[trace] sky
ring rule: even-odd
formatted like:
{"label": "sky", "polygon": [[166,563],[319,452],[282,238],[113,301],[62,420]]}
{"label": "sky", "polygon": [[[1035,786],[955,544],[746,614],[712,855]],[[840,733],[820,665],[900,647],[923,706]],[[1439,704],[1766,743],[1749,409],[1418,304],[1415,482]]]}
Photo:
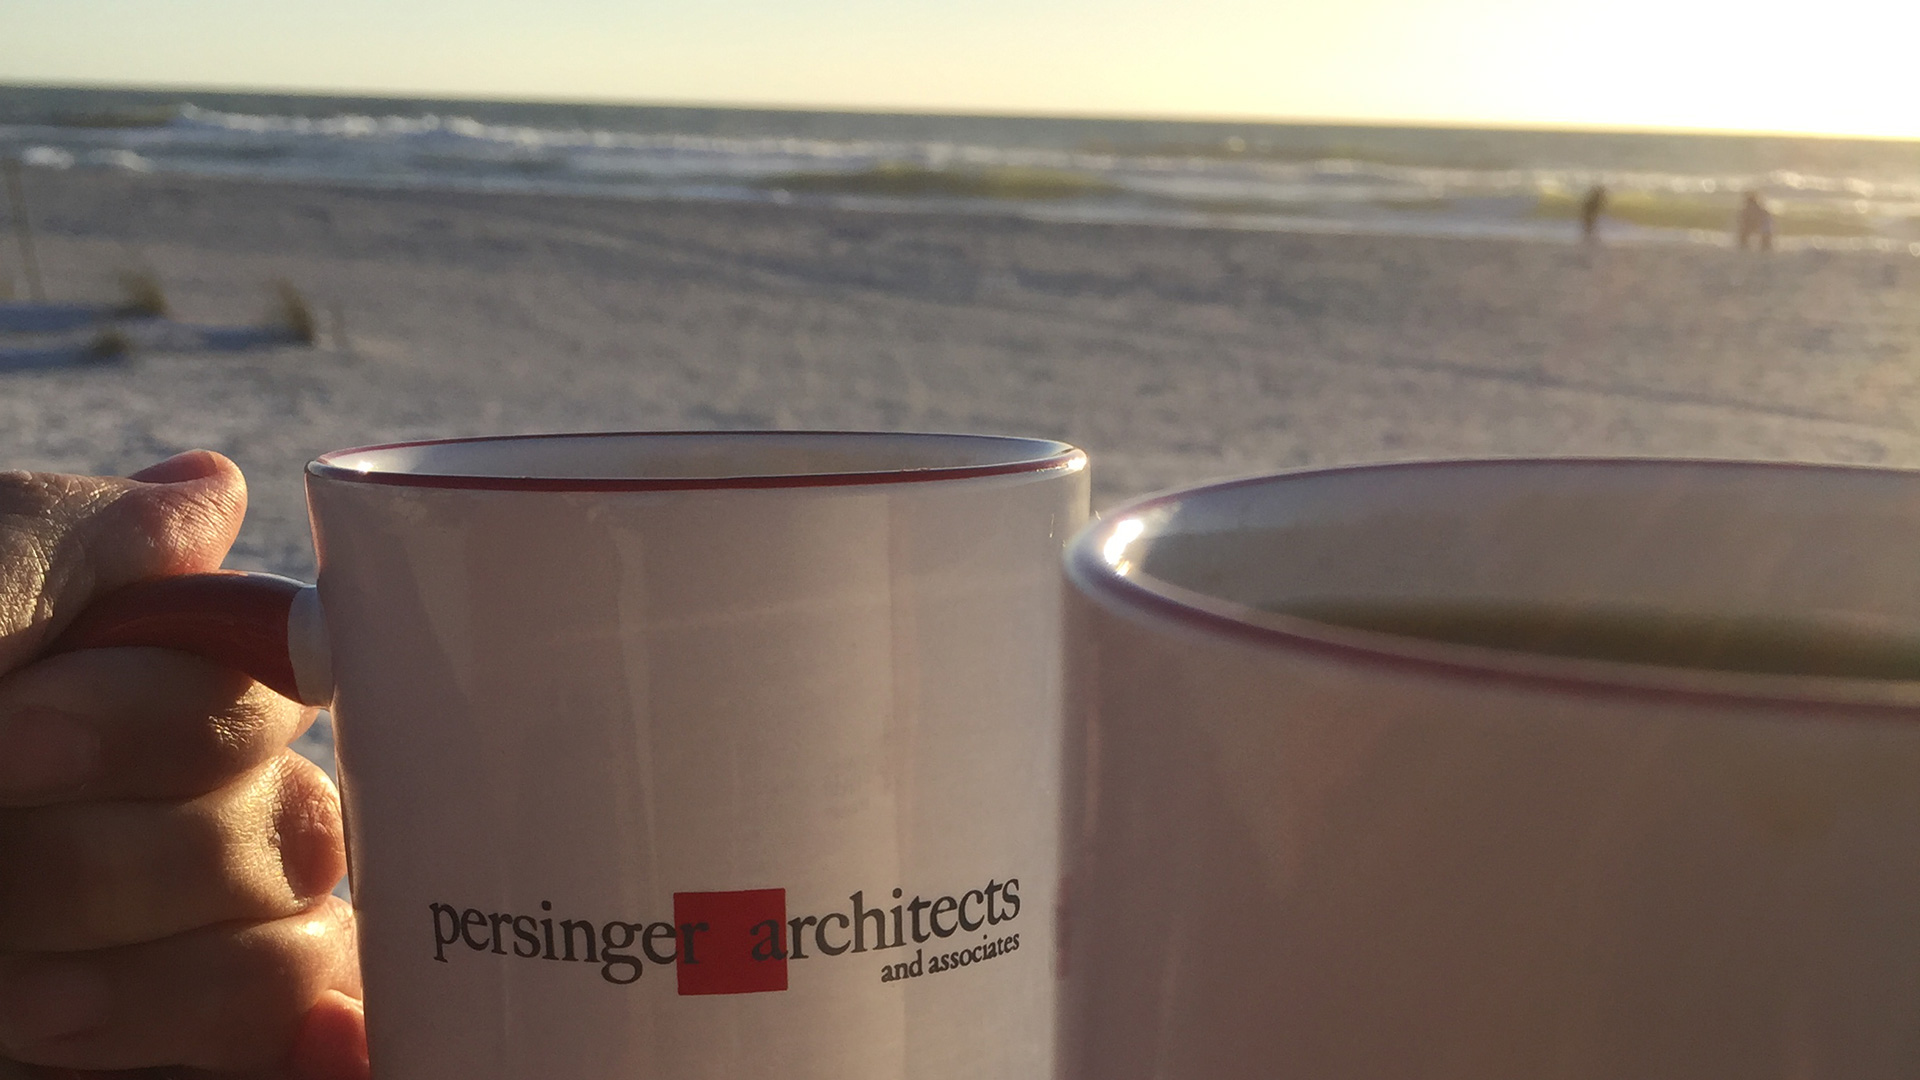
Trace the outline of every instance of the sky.
{"label": "sky", "polygon": [[758,0],[0,0],[0,81],[873,109],[1808,132],[1920,138],[1911,53],[1920,36],[1920,1],[1895,0],[1784,6],[1674,0]]}

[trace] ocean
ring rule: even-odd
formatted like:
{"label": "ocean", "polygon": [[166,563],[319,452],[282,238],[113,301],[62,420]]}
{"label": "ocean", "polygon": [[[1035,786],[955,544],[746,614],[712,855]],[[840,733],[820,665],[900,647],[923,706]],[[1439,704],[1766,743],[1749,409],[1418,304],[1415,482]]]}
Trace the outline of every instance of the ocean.
{"label": "ocean", "polygon": [[101,169],[385,187],[833,205],[872,211],[936,209],[1061,220],[1243,229],[1566,240],[1576,237],[1579,202],[1593,184],[1608,188],[1607,242],[1726,244],[1744,192],[1758,191],[1774,212],[1777,246],[1920,253],[1920,141],[1206,121],[948,115],[0,86],[0,154],[45,169]]}

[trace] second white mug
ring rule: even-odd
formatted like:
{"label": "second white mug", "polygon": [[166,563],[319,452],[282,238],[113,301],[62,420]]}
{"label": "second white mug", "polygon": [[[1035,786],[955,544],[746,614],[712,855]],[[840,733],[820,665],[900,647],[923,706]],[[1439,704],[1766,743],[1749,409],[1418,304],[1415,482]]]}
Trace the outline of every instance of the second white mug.
{"label": "second white mug", "polygon": [[1071,559],[1063,1080],[1542,1080],[1825,1078],[1904,1080],[1920,1069],[1920,472],[1711,462],[1496,460],[1309,471],[1178,492],[1119,509],[1074,543]]}

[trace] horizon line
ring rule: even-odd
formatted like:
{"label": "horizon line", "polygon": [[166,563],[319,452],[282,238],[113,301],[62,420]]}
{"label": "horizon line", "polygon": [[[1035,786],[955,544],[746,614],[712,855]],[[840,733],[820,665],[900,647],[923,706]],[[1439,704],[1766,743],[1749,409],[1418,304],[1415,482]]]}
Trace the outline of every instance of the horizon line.
{"label": "horizon line", "polygon": [[376,101],[408,100],[505,104],[572,105],[752,112],[835,113],[847,115],[1155,122],[1210,124],[1244,123],[1268,126],[1505,131],[1543,133],[1697,136],[1748,138],[1798,138],[1837,141],[1920,143],[1920,136],[1753,128],[1724,128],[1572,122],[1549,124],[1544,122],[1461,119],[1415,119],[1400,117],[1285,117],[1262,114],[1046,110],[1030,111],[988,108],[772,103],[678,99],[640,99],[577,95],[506,96],[498,94],[358,88],[322,88],[179,82],[129,83],[51,80],[19,80],[0,74],[0,89],[199,93],[295,97],[327,97]]}

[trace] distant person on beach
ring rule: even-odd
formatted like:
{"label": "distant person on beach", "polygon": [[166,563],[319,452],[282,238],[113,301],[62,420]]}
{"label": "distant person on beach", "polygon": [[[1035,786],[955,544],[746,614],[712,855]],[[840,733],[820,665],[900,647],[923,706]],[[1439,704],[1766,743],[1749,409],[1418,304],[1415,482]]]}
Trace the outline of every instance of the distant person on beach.
{"label": "distant person on beach", "polygon": [[1604,186],[1596,184],[1591,187],[1581,203],[1580,212],[1583,240],[1590,244],[1597,243],[1599,222],[1606,208],[1608,193]]}
{"label": "distant person on beach", "polygon": [[1756,191],[1749,190],[1745,195],[1737,220],[1737,236],[1738,246],[1742,251],[1748,248],[1750,240],[1756,242],[1759,251],[1771,251],[1773,236],[1773,215]]}
{"label": "distant person on beach", "polygon": [[[368,1077],[351,907],[330,893],[344,871],[338,795],[324,773],[286,747],[315,714],[235,673],[182,653],[156,649],[99,649],[46,656],[47,647],[93,600],[133,581],[218,568],[239,528],[247,496],[239,469],[220,455],[194,450],[122,479],[0,471],[0,1076],[65,1077],[164,1067],[141,1076],[229,1075],[269,1080],[364,1080]],[[47,1067],[23,1074],[15,1064]]]}

